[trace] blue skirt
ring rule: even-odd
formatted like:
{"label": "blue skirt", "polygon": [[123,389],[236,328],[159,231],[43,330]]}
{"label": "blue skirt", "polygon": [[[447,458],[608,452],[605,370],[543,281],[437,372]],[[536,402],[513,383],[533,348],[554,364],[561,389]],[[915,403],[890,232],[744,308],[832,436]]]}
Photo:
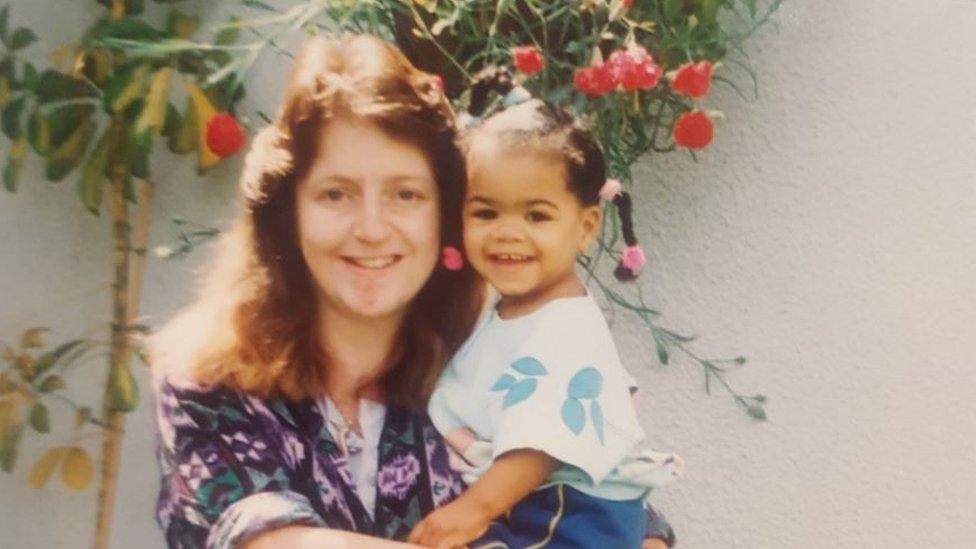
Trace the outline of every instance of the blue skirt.
{"label": "blue skirt", "polygon": [[607,549],[637,549],[641,547],[646,531],[647,520],[641,499],[618,501],[596,498],[565,485],[555,485],[534,492],[520,502],[504,517],[491,523],[487,532],[480,538],[468,545],[472,549],[527,549],[531,548],[574,549],[582,548]]}

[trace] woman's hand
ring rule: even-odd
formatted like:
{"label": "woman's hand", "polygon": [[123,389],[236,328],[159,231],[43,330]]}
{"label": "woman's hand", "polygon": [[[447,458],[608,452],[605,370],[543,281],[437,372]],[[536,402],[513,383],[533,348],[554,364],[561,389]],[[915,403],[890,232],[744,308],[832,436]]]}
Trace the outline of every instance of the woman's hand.
{"label": "woman's hand", "polygon": [[408,542],[440,549],[453,549],[465,547],[467,543],[480,537],[486,530],[491,519],[490,512],[469,498],[462,497],[457,500],[432,512],[415,527],[408,538]]}

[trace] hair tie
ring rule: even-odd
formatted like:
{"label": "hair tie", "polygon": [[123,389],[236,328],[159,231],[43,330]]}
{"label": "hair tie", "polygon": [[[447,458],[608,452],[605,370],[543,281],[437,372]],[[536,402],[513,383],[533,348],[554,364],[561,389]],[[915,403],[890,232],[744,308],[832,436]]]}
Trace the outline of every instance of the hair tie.
{"label": "hair tie", "polygon": [[622,185],[618,180],[610,178],[605,181],[599,192],[599,196],[603,201],[612,202],[616,196],[618,196],[622,191]]}
{"label": "hair tie", "polygon": [[452,271],[458,271],[462,269],[464,264],[462,252],[453,246],[445,246],[442,251],[442,263],[445,269]]}

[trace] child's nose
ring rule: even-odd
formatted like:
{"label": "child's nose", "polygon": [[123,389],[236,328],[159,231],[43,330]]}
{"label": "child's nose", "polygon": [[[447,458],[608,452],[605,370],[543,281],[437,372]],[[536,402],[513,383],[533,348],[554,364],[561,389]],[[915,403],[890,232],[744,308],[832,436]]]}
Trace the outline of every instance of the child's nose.
{"label": "child's nose", "polygon": [[524,238],[523,232],[519,228],[516,223],[510,222],[501,222],[495,229],[492,234],[492,238],[498,241],[518,241]]}

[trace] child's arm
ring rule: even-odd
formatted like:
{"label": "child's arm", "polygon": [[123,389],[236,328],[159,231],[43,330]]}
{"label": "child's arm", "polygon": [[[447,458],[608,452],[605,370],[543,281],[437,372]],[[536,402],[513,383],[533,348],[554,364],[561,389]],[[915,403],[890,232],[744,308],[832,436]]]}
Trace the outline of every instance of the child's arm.
{"label": "child's arm", "polygon": [[461,547],[482,535],[486,530],[490,521],[506,512],[542,484],[557,467],[558,462],[546,453],[528,448],[508,452],[497,458],[487,471],[456,500],[430,514],[416,526],[407,541],[427,546],[448,548]]}

